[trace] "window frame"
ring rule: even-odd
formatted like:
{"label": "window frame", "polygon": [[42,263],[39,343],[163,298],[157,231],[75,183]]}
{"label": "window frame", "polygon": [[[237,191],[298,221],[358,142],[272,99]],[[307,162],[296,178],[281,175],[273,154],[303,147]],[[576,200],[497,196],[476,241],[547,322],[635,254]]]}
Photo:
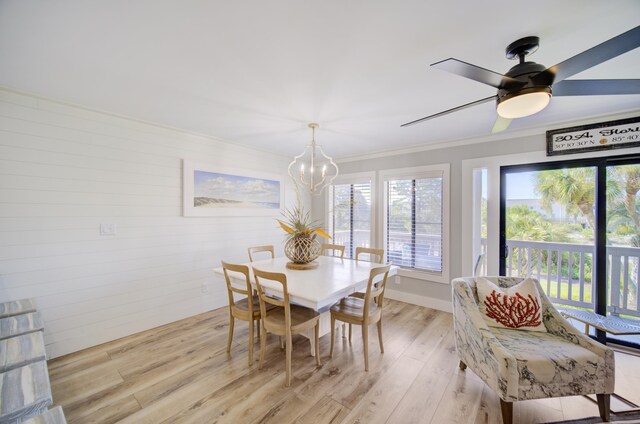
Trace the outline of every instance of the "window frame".
{"label": "window frame", "polygon": [[378,246],[385,246],[385,261],[388,261],[386,248],[387,222],[387,181],[398,179],[414,179],[442,177],[442,269],[440,273],[409,268],[399,267],[398,272],[400,276],[445,284],[450,284],[450,163],[414,167],[389,169],[379,171],[379,178],[377,190],[382,201],[377,203],[379,220],[377,227],[382,229],[376,240]]}
{"label": "window frame", "polygon": [[332,211],[333,207],[332,199],[333,193],[333,187],[336,185],[357,184],[370,183],[370,194],[371,198],[370,217],[370,235],[369,242],[370,246],[375,246],[375,242],[377,238],[377,234],[376,209],[377,195],[376,172],[360,172],[358,173],[342,174],[337,177],[326,191],[325,202],[325,213],[324,213],[327,231],[330,235],[332,233],[331,229],[333,226],[333,215]]}

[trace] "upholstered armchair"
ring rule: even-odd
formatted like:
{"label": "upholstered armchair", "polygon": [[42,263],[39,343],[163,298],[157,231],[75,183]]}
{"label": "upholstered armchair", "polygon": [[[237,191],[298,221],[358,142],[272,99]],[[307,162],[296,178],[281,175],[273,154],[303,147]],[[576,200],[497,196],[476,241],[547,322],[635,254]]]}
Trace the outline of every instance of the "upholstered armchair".
{"label": "upholstered armchair", "polygon": [[[612,350],[594,341],[577,330],[561,316],[545,295],[539,283],[535,281],[540,296],[542,321],[548,332],[535,332],[504,328],[488,327],[479,309],[475,277],[455,278],[452,285],[455,339],[460,359],[460,367],[463,371],[467,366],[485,382],[499,396],[504,424],[512,424],[513,401],[576,395],[597,394],[600,415],[605,422],[609,420],[610,395],[614,388],[614,356]],[[482,277],[503,288],[512,287],[524,279],[513,277]]]}

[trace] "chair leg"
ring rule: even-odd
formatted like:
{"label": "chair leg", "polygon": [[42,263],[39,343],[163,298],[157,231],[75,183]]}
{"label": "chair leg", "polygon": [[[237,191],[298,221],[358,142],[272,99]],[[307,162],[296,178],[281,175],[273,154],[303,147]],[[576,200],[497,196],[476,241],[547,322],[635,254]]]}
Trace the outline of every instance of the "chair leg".
{"label": "chair leg", "polygon": [[263,326],[262,331],[263,329],[262,334],[260,338],[261,349],[260,350],[260,354],[259,369],[263,369],[264,360],[266,348],[266,341],[267,335],[265,327],[264,329],[264,324],[262,321],[261,324]]}
{"label": "chair leg", "polygon": [[257,335],[259,338],[261,333],[260,329],[261,325],[259,324],[261,324],[261,320],[259,318],[257,321],[256,319]]}
{"label": "chair leg", "polygon": [[377,324],[378,331],[378,335],[380,348],[381,353],[384,353],[383,339],[382,336],[382,320],[380,319]]}
{"label": "chair leg", "polygon": [[459,362],[459,367],[462,371],[466,370],[467,366],[461,359]]}
{"label": "chair leg", "polygon": [[353,324],[349,323],[349,339],[348,339],[351,344],[352,336],[352,325]]}
{"label": "chair leg", "polygon": [[368,325],[364,324],[362,325],[362,329],[363,343],[364,353],[365,371],[368,371]]}
{"label": "chair leg", "polygon": [[342,338],[346,338],[346,323],[343,322],[342,325]]}
{"label": "chair leg", "polygon": [[249,324],[249,345],[248,362],[248,366],[251,367],[253,362],[254,342],[254,323],[253,319],[250,319]]}
{"label": "chair leg", "polygon": [[501,410],[502,414],[503,424],[513,424],[513,402],[506,402],[501,399],[500,400]]}
{"label": "chair leg", "polygon": [[596,394],[600,416],[604,422],[610,422],[610,394]]}
{"label": "chair leg", "polygon": [[[331,318],[331,338],[330,351],[330,355],[328,356],[332,357],[333,356],[334,344],[335,323],[335,319],[332,315]],[[344,329],[344,323],[343,325],[343,329]],[[344,331],[343,330],[343,335],[344,335]]]}
{"label": "chair leg", "polygon": [[230,321],[228,338],[227,351],[227,353],[230,353],[233,335],[234,329],[234,317],[231,313],[230,315]]}
{"label": "chair leg", "polygon": [[321,364],[319,352],[319,319],[315,326],[315,351],[316,363],[319,367]]}
{"label": "chair leg", "polygon": [[289,387],[291,383],[291,370],[292,348],[292,341],[291,334],[289,331],[286,336],[286,378],[285,387]]}

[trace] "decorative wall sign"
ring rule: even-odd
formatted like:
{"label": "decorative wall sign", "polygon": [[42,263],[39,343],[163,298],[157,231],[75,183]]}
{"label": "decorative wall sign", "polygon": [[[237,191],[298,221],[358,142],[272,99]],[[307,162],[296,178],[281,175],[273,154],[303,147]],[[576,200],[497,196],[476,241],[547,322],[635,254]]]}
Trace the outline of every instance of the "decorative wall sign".
{"label": "decorative wall sign", "polygon": [[184,216],[279,216],[284,203],[284,185],[278,175],[218,167],[214,165],[197,163],[183,160],[183,206]]}
{"label": "decorative wall sign", "polygon": [[640,117],[632,118],[555,130],[547,131],[547,156],[571,154],[601,150],[636,147],[640,146]]}

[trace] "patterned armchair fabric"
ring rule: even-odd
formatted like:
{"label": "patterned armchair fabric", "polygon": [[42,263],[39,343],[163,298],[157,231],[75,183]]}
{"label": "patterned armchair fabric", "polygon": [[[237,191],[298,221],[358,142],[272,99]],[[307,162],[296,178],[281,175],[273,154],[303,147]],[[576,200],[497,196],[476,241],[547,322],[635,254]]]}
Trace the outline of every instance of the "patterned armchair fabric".
{"label": "patterned armchair fabric", "polygon": [[[452,281],[455,339],[461,361],[480,377],[504,402],[562,396],[592,394],[611,394],[614,388],[614,352],[579,332],[561,316],[545,295],[537,280],[536,284],[541,297],[543,322],[548,332],[544,333],[488,327],[479,311],[475,277],[456,278]],[[511,287],[524,279],[514,277],[483,277],[503,288]]]}

